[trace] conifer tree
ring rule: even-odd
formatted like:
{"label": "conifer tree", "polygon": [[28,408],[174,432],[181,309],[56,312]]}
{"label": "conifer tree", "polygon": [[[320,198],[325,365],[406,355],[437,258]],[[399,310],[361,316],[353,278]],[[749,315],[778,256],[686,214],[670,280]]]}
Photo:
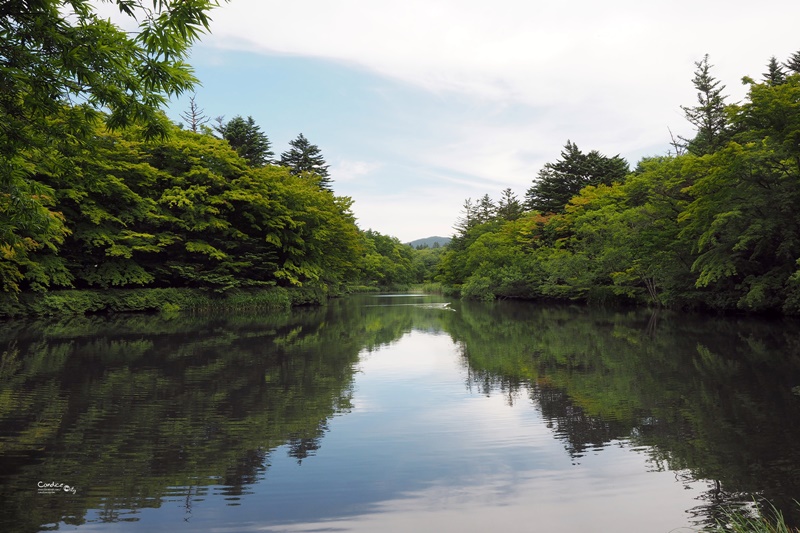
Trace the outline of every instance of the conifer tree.
{"label": "conifer tree", "polygon": [[785,73],[775,56],[771,56],[767,65],[768,71],[763,74],[765,82],[769,85],[776,86],[785,83],[786,77]]}
{"label": "conifer tree", "polygon": [[271,144],[266,134],[262,132],[250,115],[246,120],[238,115],[225,124],[222,117],[217,118],[218,125],[214,128],[231,146],[251,167],[262,167],[273,163],[274,154],[271,150]]}
{"label": "conifer tree", "polygon": [[692,140],[681,138],[686,144],[688,151],[697,155],[702,155],[715,152],[725,144],[729,137],[727,116],[725,110],[725,97],[722,93],[725,87],[710,74],[711,66],[708,61],[708,53],[702,60],[695,63],[696,67],[693,83],[697,91],[698,105],[694,107],[681,106],[686,118],[697,130],[696,135]]}
{"label": "conifer tree", "polygon": [[496,212],[497,212],[497,216],[507,221],[511,221],[519,219],[524,212],[524,208],[521,202],[517,198],[510,188],[506,188],[502,193],[501,199],[498,202]]}
{"label": "conifer tree", "polygon": [[464,238],[471,228],[478,224],[477,209],[471,198],[467,198],[463,204],[461,214],[456,221],[454,228],[456,231],[456,238]]}
{"label": "conifer tree", "polygon": [[325,190],[332,191],[331,185],[332,181],[329,177],[328,169],[330,165],[327,165],[319,147],[309,142],[301,132],[298,137],[290,142],[290,149],[281,154],[280,165],[288,167],[293,175],[302,175],[306,173],[312,173],[320,178],[319,184],[321,189]]}
{"label": "conifer tree", "polygon": [[491,221],[495,218],[497,209],[494,203],[488,194],[486,194],[480,198],[476,206],[476,215],[479,223],[485,223]]}
{"label": "conifer tree", "polygon": [[609,185],[616,181],[620,181],[630,172],[627,162],[618,155],[609,158],[594,150],[586,154],[582,153],[575,143],[568,140],[559,160],[554,163],[546,163],[540,171],[536,180],[526,193],[526,208],[544,213],[562,213],[566,204],[585,186],[603,184]]}
{"label": "conifer tree", "polygon": [[784,65],[785,68],[791,73],[800,74],[800,51],[796,51],[798,52],[793,53]]}

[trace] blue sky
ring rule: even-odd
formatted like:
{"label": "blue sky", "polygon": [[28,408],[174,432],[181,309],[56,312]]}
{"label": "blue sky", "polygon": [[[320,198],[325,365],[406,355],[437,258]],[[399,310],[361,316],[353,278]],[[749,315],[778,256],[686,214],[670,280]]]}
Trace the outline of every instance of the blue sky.
{"label": "blue sky", "polygon": [[[743,98],[742,75],[760,78],[771,55],[783,61],[800,48],[796,23],[800,18],[800,3],[781,0],[706,2],[678,0],[667,3],[620,0],[543,2],[539,1],[407,0],[401,3],[360,0],[233,0],[214,11],[211,30],[193,50],[191,61],[203,85],[197,88],[196,101],[208,117],[252,116],[271,140],[278,155],[300,132],[319,147],[329,164],[336,194],[353,197],[358,224],[407,241],[433,235],[450,235],[465,199],[488,194],[496,199],[509,186],[521,200],[544,163],[556,160],[568,138],[585,151],[596,149],[609,156],[621,154],[633,167],[641,157],[667,153],[671,134],[692,134],[679,106],[695,104],[695,92],[691,84],[695,63],[708,52],[715,76],[727,86],[728,103]],[[186,95],[172,103],[167,113],[177,122],[189,105]]]}

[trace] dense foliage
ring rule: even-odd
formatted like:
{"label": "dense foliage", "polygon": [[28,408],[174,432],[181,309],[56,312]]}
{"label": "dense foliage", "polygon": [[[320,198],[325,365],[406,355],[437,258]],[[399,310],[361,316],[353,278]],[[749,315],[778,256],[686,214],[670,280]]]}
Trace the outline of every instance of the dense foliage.
{"label": "dense foliage", "polygon": [[488,196],[476,204],[468,201],[449,250],[442,259],[440,281],[459,289],[464,297],[491,299],[498,297],[546,298],[647,303],[651,305],[800,314],[800,217],[795,206],[800,205],[800,72],[775,65],[760,83],[745,77],[749,95],[742,103],[724,106],[719,84],[711,75],[707,58],[698,63],[694,81],[700,105],[683,108],[690,122],[697,127],[697,137],[677,146],[677,154],[643,159],[633,171],[623,176],[618,158],[606,158],[594,152],[600,171],[561,208],[561,194],[580,172],[563,174],[563,184],[556,175],[584,155],[569,141],[558,162],[548,165],[528,194],[530,211],[512,221],[497,215]]}
{"label": "dense foliage", "polygon": [[[32,246],[23,254],[6,253],[0,267],[2,286],[8,297],[31,292],[48,293],[56,289],[199,288],[216,292],[263,287],[304,287],[327,293],[361,287],[373,289],[403,288],[414,282],[431,281],[440,250],[416,250],[394,238],[358,228],[351,210],[352,201],[320,186],[320,178],[311,172],[293,174],[290,168],[247,159],[238,153],[230,139],[217,139],[208,128],[201,134],[170,125],[163,140],[147,141],[136,127],[113,132],[98,122],[82,142],[62,149],[56,165],[50,154],[35,152],[27,156],[31,171],[28,181],[49,190],[52,216],[57,217],[64,234],[52,246]],[[64,309],[95,310],[125,306],[94,295],[74,295]],[[11,302],[4,304],[4,315],[23,312]],[[226,125],[254,126],[239,117]],[[162,292],[139,296],[148,300]],[[177,303],[166,297],[162,305]]]}
{"label": "dense foliage", "polygon": [[172,127],[167,140],[154,143],[143,142],[136,131],[112,132],[99,126],[92,138],[72,151],[59,168],[48,166],[46,160],[34,158],[36,181],[53,191],[54,210],[61,214],[68,233],[58,247],[31,250],[24,261],[7,258],[3,280],[6,290],[30,289],[152,286],[165,287],[204,287],[222,291],[233,288],[278,285],[336,284],[355,275],[361,242],[350,207],[351,200],[320,189],[313,181],[291,175],[287,168],[275,166],[251,167],[222,140]]}
{"label": "dense foliage", "polygon": [[31,255],[44,251],[54,254],[71,230],[55,203],[54,192],[34,176],[42,173],[61,174],[70,166],[69,151],[78,149],[92,136],[95,123],[101,119],[112,129],[138,124],[143,138],[161,138],[167,134],[169,123],[159,110],[169,97],[190,89],[196,81],[190,67],[184,61],[192,44],[209,26],[209,13],[218,3],[211,0],[160,0],[151,4],[142,0],[114,0],[122,14],[139,22],[138,31],[128,32],[97,16],[94,5],[86,0],[12,0],[0,3],[0,214],[0,282],[5,290],[16,290],[30,273],[35,284],[42,285],[42,270],[63,281],[68,277],[57,265],[40,265]]}

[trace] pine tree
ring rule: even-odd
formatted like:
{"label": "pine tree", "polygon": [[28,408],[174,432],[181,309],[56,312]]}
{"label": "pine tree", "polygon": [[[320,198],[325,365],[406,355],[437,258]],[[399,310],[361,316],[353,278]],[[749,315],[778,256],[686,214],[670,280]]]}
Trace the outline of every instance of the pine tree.
{"label": "pine tree", "polygon": [[281,154],[280,165],[288,167],[293,175],[302,175],[306,173],[311,173],[319,177],[319,187],[324,190],[332,191],[331,185],[332,181],[329,177],[328,166],[318,146],[311,144],[301,132],[297,138],[289,143],[291,147],[289,150]]}
{"label": "pine tree", "polygon": [[765,82],[769,85],[772,86],[782,85],[786,80],[786,75],[781,66],[778,62],[776,57],[772,56],[768,63],[768,71],[763,74]]}
{"label": "pine tree", "polygon": [[249,165],[253,167],[262,167],[273,163],[274,154],[271,150],[271,144],[266,134],[262,132],[250,115],[246,120],[238,115],[225,124],[222,117],[217,118],[218,125],[214,128]]}
{"label": "pine tree", "polygon": [[524,208],[521,202],[517,198],[510,188],[506,188],[502,193],[501,199],[498,202],[496,212],[498,217],[508,221],[518,220],[524,212]]}
{"label": "pine tree", "polygon": [[784,67],[791,73],[800,74],[800,50],[791,55],[787,63],[784,63]]}
{"label": "pine tree", "polygon": [[476,209],[476,205],[473,203],[471,198],[467,198],[462,207],[462,213],[456,221],[454,228],[456,231],[456,238],[464,238],[471,228],[478,224]]}
{"label": "pine tree", "polygon": [[729,137],[727,116],[725,110],[725,96],[721,94],[725,86],[720,86],[720,82],[709,73],[712,67],[708,61],[708,53],[701,61],[695,63],[696,69],[693,81],[694,86],[697,90],[698,106],[694,107],[681,106],[686,118],[697,130],[695,138],[690,140],[681,138],[686,144],[688,151],[697,155],[702,155],[714,152],[725,144]]}
{"label": "pine tree", "polygon": [[616,181],[620,181],[630,172],[627,162],[618,155],[608,158],[595,150],[587,154],[582,153],[575,143],[568,140],[559,160],[554,163],[546,163],[540,171],[536,180],[526,193],[526,208],[544,213],[562,213],[566,204],[585,186],[603,184],[609,185]]}
{"label": "pine tree", "polygon": [[494,203],[488,194],[481,197],[476,206],[475,212],[478,223],[485,223],[491,221],[495,218],[497,209]]}

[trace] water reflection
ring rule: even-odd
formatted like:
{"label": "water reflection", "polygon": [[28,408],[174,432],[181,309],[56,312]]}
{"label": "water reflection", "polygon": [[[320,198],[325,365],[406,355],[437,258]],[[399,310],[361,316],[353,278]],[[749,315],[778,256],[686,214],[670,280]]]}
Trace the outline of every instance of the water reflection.
{"label": "water reflection", "polygon": [[[686,484],[699,480],[712,480],[691,511],[697,525],[713,525],[727,508],[751,504],[754,498],[766,498],[780,507],[796,523],[800,520],[793,500],[800,492],[800,455],[795,444],[800,436],[797,424],[800,402],[791,399],[791,388],[800,378],[796,322],[790,320],[771,322],[749,319],[727,319],[662,313],[655,328],[653,317],[639,312],[619,313],[573,308],[541,308],[526,315],[524,306],[499,303],[491,315],[469,305],[461,308],[471,325],[463,331],[464,354],[473,370],[473,382],[487,389],[513,391],[522,383],[534,383],[529,396],[577,462],[589,450],[623,438],[646,450],[657,469],[678,471],[677,478]],[[500,333],[490,341],[483,336],[486,327]]]}
{"label": "water reflection", "polygon": [[[514,303],[466,304],[432,296],[398,295],[332,301],[328,307],[274,315],[82,317],[60,322],[7,322],[0,327],[0,530],[31,531],[49,528],[89,530],[214,530],[308,531],[323,528],[347,531],[439,531],[456,527],[471,531],[505,524],[508,531],[529,531],[531,522],[550,531],[600,530],[659,531],[713,524],[723,509],[765,497],[798,521],[791,499],[800,494],[799,401],[790,390],[800,382],[799,337],[794,323],[612,312]],[[77,487],[76,493],[42,494],[36,485],[43,480]]]}

